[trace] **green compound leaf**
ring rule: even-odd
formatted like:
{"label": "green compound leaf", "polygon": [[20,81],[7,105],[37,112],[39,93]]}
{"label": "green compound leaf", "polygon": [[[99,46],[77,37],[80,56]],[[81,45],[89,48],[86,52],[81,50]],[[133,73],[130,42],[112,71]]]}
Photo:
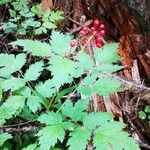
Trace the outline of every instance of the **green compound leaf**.
{"label": "green compound leaf", "polygon": [[52,112],[47,112],[47,113],[40,115],[37,120],[42,123],[48,125],[53,125],[62,123],[62,118],[61,114]]}
{"label": "green compound leaf", "polygon": [[6,142],[7,140],[12,138],[11,134],[5,133],[1,133],[0,136],[0,147],[4,144],[5,140]]}
{"label": "green compound leaf", "polygon": [[118,45],[118,43],[112,43],[110,44],[104,45],[103,48],[99,49],[96,50],[94,54],[94,57],[96,61],[102,63],[102,64],[105,63],[109,63],[107,64],[117,62],[117,61],[122,59],[120,57],[117,53]]}
{"label": "green compound leaf", "polygon": [[19,54],[15,56],[16,55],[10,54],[0,54],[0,76],[5,77],[6,77],[15,72],[21,69],[24,64],[25,64],[26,60],[26,55],[24,54]]}
{"label": "green compound leaf", "polygon": [[51,47],[53,52],[60,55],[64,56],[66,54],[64,53],[69,53],[74,51],[75,49],[76,48],[71,48],[70,46],[70,42],[72,38],[73,37],[69,35],[71,34],[64,34],[59,32],[53,31],[52,32],[50,43],[52,47]]}
{"label": "green compound leaf", "polygon": [[108,77],[104,77],[95,82],[95,84],[93,86],[93,91],[97,93],[102,96],[106,97],[110,95],[108,94],[112,94],[111,93],[119,91],[120,86],[121,88],[122,83],[118,80]]}
{"label": "green compound leaf", "polygon": [[78,100],[78,101],[73,107],[73,102],[72,104],[71,100],[67,100],[67,103],[66,101],[62,109],[62,114],[69,117],[74,121],[82,121],[83,117],[87,114],[84,112],[86,110],[89,104],[89,101],[87,100]]}
{"label": "green compound leaf", "polygon": [[41,60],[40,62],[37,62],[31,65],[30,66],[28,70],[26,72],[24,76],[25,79],[29,81],[36,80],[37,80],[41,73],[44,68],[43,69],[44,64]]}
{"label": "green compound leaf", "polygon": [[69,145],[69,150],[85,150],[88,143],[89,138],[90,140],[91,133],[90,131],[83,129],[85,128],[78,127],[72,132],[71,132],[69,136],[70,136],[69,141],[68,139],[67,145]]}
{"label": "green compound leaf", "polygon": [[36,56],[47,57],[51,55],[51,46],[48,44],[40,41],[34,40],[36,41],[30,40],[21,40],[21,39],[14,42],[12,42],[9,44],[15,45],[22,46],[24,47],[24,51],[26,51],[30,53],[32,53],[32,55]]}
{"label": "green compound leaf", "polygon": [[58,88],[65,83],[69,83],[73,81],[73,75],[76,70],[75,71],[76,64],[75,62],[67,58],[63,58],[59,56],[54,56],[56,57],[51,58],[49,64],[50,62],[50,66],[48,68],[49,72],[50,70],[53,76],[53,83],[55,83],[55,87]]}
{"label": "green compound leaf", "polygon": [[13,96],[9,98],[8,98],[5,103],[2,104],[0,108],[0,125],[4,124],[8,118],[9,119],[12,118],[14,114],[15,115],[18,114],[21,109],[23,109],[23,108],[25,104],[25,98],[22,96]]}
{"label": "green compound leaf", "polygon": [[113,148],[111,149],[118,150],[140,150],[140,149],[137,143],[131,138],[127,132],[123,132],[122,129],[126,126],[123,123],[119,122],[109,122],[96,129],[95,134],[93,140],[94,145],[98,150],[101,149],[107,150]]}
{"label": "green compound leaf", "polygon": [[58,139],[61,143],[64,139],[65,135],[65,131],[62,126],[61,124],[56,124],[58,125],[48,126],[47,126],[42,129],[38,132],[37,136],[39,136],[39,140],[40,150],[48,150],[52,147],[54,147],[57,142]]}

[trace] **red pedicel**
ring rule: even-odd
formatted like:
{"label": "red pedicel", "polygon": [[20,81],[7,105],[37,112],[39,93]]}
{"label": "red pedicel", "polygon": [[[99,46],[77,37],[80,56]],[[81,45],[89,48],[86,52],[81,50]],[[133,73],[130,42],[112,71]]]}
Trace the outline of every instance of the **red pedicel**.
{"label": "red pedicel", "polygon": [[70,44],[71,47],[73,47],[77,44],[76,43],[75,41],[71,41]]}
{"label": "red pedicel", "polygon": [[105,30],[101,30],[99,33],[100,36],[103,37],[104,37],[105,33]]}

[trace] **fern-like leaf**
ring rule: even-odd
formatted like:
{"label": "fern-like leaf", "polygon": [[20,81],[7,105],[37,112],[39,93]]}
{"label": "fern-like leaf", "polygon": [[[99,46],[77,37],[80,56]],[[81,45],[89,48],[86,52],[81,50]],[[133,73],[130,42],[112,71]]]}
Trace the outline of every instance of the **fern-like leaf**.
{"label": "fern-like leaf", "polygon": [[121,60],[121,59],[117,53],[118,45],[118,43],[110,43],[112,44],[108,44],[104,45],[102,49],[101,50],[97,49],[94,53],[94,57],[96,61],[102,63],[106,63],[110,64],[111,63],[119,61],[117,60]]}
{"label": "fern-like leaf", "polygon": [[66,54],[64,53],[69,53],[74,51],[75,49],[76,48],[71,48],[69,42],[70,44],[70,42],[72,38],[73,37],[69,35],[71,34],[65,34],[54,31],[52,31],[52,33],[50,43],[52,47],[52,50],[53,52],[63,56]]}
{"label": "fern-like leaf", "polygon": [[88,143],[89,138],[90,140],[91,132],[89,131],[84,129],[84,128],[79,127],[77,128],[72,132],[71,132],[69,136],[70,136],[69,141],[68,139],[67,145],[69,145],[69,150],[85,150]]}
{"label": "fern-like leaf", "polygon": [[76,65],[77,64],[73,61],[67,58],[63,58],[59,56],[51,58],[49,64],[50,62],[50,67],[49,65],[48,70],[52,72],[53,77],[52,81],[53,79],[53,83],[55,83],[55,87],[58,88],[65,83],[69,83],[73,81],[73,75],[76,70],[75,71]]}
{"label": "fern-like leaf", "polygon": [[31,53],[33,54],[31,55],[37,56],[46,57],[51,55],[51,46],[48,44],[40,41],[34,40],[36,41],[30,40],[21,40],[21,39],[14,42],[11,42],[12,46],[13,45],[23,46],[24,48],[23,50],[28,52]]}
{"label": "fern-like leaf", "polygon": [[57,140],[61,141],[61,143],[64,139],[65,134],[65,130],[63,128],[61,124],[56,124],[58,125],[48,126],[47,126],[42,129],[38,132],[37,136],[39,136],[39,140],[40,150],[48,150],[52,147],[54,147],[57,142]]}
{"label": "fern-like leaf", "polygon": [[5,77],[5,78],[11,74],[21,69],[24,64],[25,64],[26,60],[26,55],[24,54],[19,54],[15,56],[16,55],[10,54],[0,54],[0,76]]}
{"label": "fern-like leaf", "polygon": [[11,118],[14,116],[12,115],[18,114],[23,107],[24,107],[25,103],[25,98],[22,96],[13,96],[9,98],[8,98],[5,103],[2,104],[0,108],[0,125],[1,125],[6,122],[6,120]]}
{"label": "fern-like leaf", "polygon": [[25,79],[29,81],[36,80],[37,80],[37,79],[40,75],[40,74],[43,69],[43,67],[44,63],[41,61],[39,62],[37,62],[31,65],[30,66],[28,70],[26,72],[24,76]]}
{"label": "fern-like leaf", "polygon": [[100,127],[96,129],[95,134],[93,139],[94,145],[96,148],[97,149],[109,149],[111,148],[115,150],[140,150],[140,149],[137,143],[130,137],[129,138],[129,134],[121,130],[126,126],[123,123],[119,122],[109,122],[105,124],[104,124]]}
{"label": "fern-like leaf", "polygon": [[73,103],[69,100],[68,99],[66,103],[65,101],[64,107],[62,109],[62,114],[68,117],[69,117],[74,121],[82,121],[83,117],[87,114],[84,112],[86,110],[89,104],[89,101],[87,100],[78,100],[78,101],[73,107]]}
{"label": "fern-like leaf", "polygon": [[62,117],[60,113],[48,112],[46,113],[45,113],[39,116],[39,118],[37,120],[44,124],[49,125],[54,125],[62,123]]}
{"label": "fern-like leaf", "polygon": [[32,95],[28,98],[27,102],[27,105],[32,112],[34,113],[41,108],[41,105],[43,102],[41,98],[37,96]]}
{"label": "fern-like leaf", "polygon": [[108,94],[112,94],[111,93],[119,91],[120,88],[122,84],[119,80],[113,79],[109,77],[104,77],[95,82],[95,84],[93,86],[93,90],[94,92],[99,94],[100,95],[106,97],[110,95]]}
{"label": "fern-like leaf", "polygon": [[4,91],[11,90],[13,91],[18,89],[24,87],[26,83],[26,80],[25,79],[17,78],[11,78],[13,79],[4,80],[0,82],[0,85],[1,87]]}

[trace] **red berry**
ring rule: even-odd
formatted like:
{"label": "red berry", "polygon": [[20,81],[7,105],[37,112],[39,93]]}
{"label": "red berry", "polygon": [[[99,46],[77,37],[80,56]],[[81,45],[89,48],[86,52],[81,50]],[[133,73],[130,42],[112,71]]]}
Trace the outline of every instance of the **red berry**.
{"label": "red berry", "polygon": [[87,34],[87,32],[83,30],[81,30],[81,34],[82,36],[86,36]]}
{"label": "red berry", "polygon": [[103,25],[102,23],[99,27],[100,30],[103,30],[105,27],[104,23]]}
{"label": "red berry", "polygon": [[82,30],[86,32],[88,31],[88,28],[85,26],[84,27],[83,25]]}
{"label": "red berry", "polygon": [[101,30],[99,33],[100,36],[103,37],[104,37],[105,33],[105,30]]}
{"label": "red berry", "polygon": [[97,37],[95,41],[97,43],[102,43],[102,39],[99,37]]}
{"label": "red berry", "polygon": [[96,43],[96,46],[99,48],[103,47],[102,46],[102,44],[100,43]]}
{"label": "red berry", "polygon": [[75,41],[71,41],[70,44],[71,47],[73,47],[77,44],[76,43]]}
{"label": "red berry", "polygon": [[95,27],[91,27],[91,32],[95,33],[94,32],[96,31]]}
{"label": "red berry", "polygon": [[97,27],[99,26],[100,22],[100,21],[96,19],[95,21],[94,19],[94,26]]}

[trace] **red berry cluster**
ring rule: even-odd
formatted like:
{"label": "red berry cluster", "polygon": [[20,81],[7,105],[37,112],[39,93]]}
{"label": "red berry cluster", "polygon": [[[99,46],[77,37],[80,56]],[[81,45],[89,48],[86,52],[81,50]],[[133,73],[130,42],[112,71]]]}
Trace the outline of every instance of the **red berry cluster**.
{"label": "red berry cluster", "polygon": [[[84,26],[83,26],[81,31],[80,32],[81,36],[83,37],[87,37],[93,35],[94,42],[97,47],[100,48],[103,46],[102,38],[105,36],[105,26],[102,21],[101,21],[97,19],[95,21],[94,19],[93,26],[89,28],[90,27]],[[71,41],[70,44],[71,47],[73,47],[77,44],[73,41]]]}

